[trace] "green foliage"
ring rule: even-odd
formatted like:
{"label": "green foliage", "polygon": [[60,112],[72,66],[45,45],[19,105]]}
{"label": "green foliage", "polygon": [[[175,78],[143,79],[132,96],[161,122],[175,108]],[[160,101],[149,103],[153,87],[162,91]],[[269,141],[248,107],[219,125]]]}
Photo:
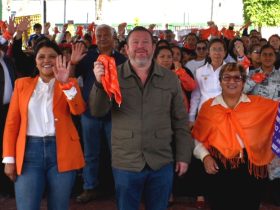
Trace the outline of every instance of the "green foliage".
{"label": "green foliage", "polygon": [[243,11],[245,22],[251,21],[255,25],[260,27],[265,26],[275,26],[280,25],[280,0],[243,0]]}

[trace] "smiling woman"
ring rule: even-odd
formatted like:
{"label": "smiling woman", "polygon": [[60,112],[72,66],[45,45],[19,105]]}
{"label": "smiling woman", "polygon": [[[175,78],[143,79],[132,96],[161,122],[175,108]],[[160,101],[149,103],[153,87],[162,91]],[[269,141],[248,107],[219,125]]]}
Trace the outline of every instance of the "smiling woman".
{"label": "smiling woman", "polygon": [[40,45],[37,49],[35,53],[36,55],[35,62],[36,60],[36,66],[39,71],[39,74],[42,79],[45,82],[49,82],[53,77],[54,79],[54,73],[53,68],[55,67],[56,63],[56,59],[60,51],[57,45],[53,45],[55,46],[52,48],[50,46],[46,45],[45,47],[40,48]]}
{"label": "smiling woman", "polygon": [[33,77],[27,77],[16,80],[14,92],[11,101],[5,126],[3,142],[3,163],[5,163],[5,173],[11,180],[15,182],[15,197],[18,210],[35,210],[40,209],[40,204],[46,186],[47,189],[48,205],[49,209],[54,209],[67,210],[73,184],[75,180],[76,170],[84,167],[84,161],[77,131],[72,121],[71,114],[76,115],[80,114],[85,111],[85,104],[82,98],[81,93],[76,80],[69,78],[70,70],[70,62],[67,68],[66,59],[61,54],[59,48],[56,43],[49,41],[42,41],[37,46],[35,52],[36,64],[39,74]]}
{"label": "smiling woman", "polygon": [[231,108],[234,108],[237,104],[241,97],[244,86],[244,84],[246,80],[246,72],[242,66],[235,63],[228,63],[228,64],[224,66],[221,70],[219,77],[220,84],[222,89],[222,93],[223,99],[227,105]]}
{"label": "smiling woman", "polygon": [[212,210],[224,209],[231,210],[240,209],[240,206],[244,206],[242,209],[259,210],[261,194],[264,189],[264,180],[267,176],[268,172],[267,166],[273,158],[273,154],[271,149],[272,141],[272,135],[274,128],[274,123],[279,102],[257,96],[248,96],[242,93],[243,87],[246,80],[246,73],[244,69],[241,65],[234,63],[228,63],[223,66],[219,75],[222,90],[222,94],[210,99],[203,104],[198,114],[198,116],[192,131],[193,136],[198,142],[194,150],[194,155],[198,158],[202,160],[207,176],[208,197]]}

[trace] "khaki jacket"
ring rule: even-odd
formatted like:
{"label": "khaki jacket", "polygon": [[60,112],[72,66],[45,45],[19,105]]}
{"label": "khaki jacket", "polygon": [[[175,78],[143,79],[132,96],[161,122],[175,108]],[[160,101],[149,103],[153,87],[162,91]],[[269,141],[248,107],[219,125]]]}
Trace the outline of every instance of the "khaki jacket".
{"label": "khaki jacket", "polygon": [[90,94],[89,106],[92,114],[97,117],[105,115],[111,108],[112,112],[112,167],[133,171],[141,171],[147,163],[153,170],[157,170],[169,163],[173,161],[174,154],[172,153],[171,143],[174,139],[176,147],[176,161],[180,161],[189,163],[191,158],[193,147],[193,142],[187,124],[187,114],[183,102],[183,94],[177,77],[173,72],[160,67],[156,63],[152,68],[151,74],[148,78],[144,87],[138,77],[131,69],[128,61],[118,67],[118,76],[122,97],[122,103],[120,107],[114,102],[112,103],[107,96],[102,86],[95,84]]}
{"label": "khaki jacket", "polygon": [[[78,115],[84,112],[86,107],[81,95],[80,90],[77,84],[77,81],[73,79],[75,82],[75,86],[78,92],[76,96],[71,100],[67,100],[66,97],[60,88],[58,82],[55,80],[54,88],[53,111],[55,122],[57,155],[58,171],[62,172],[82,168],[84,165],[84,159],[77,131],[72,121],[71,114]],[[28,104],[37,83],[38,77],[35,78],[28,77],[16,80],[14,92],[11,101],[6,121],[3,139],[3,157],[15,157],[16,163],[17,174],[20,175],[22,171],[26,141],[26,137],[28,121]]]}

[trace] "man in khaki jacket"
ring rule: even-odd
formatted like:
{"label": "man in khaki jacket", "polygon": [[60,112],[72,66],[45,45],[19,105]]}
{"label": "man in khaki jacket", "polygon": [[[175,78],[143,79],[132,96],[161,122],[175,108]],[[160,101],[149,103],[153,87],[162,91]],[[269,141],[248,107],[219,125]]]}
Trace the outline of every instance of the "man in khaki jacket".
{"label": "man in khaki jacket", "polygon": [[[154,46],[151,33],[143,27],[136,27],[128,34],[126,50],[130,60],[118,67],[118,77],[122,98],[122,102],[120,106],[114,101],[110,101],[101,84],[101,78],[104,74],[104,67],[101,62],[94,62],[94,72],[97,81],[94,85],[90,94],[90,105],[91,113],[95,116],[102,116],[112,109],[112,164],[116,190],[117,204],[119,210],[138,210],[140,205],[142,192],[145,197],[145,205],[147,210],[166,210],[170,194],[172,190],[173,172],[173,158],[175,155],[176,163],[176,172],[180,175],[184,174],[187,170],[191,157],[193,148],[193,144],[187,124],[187,114],[183,102],[183,97],[179,81],[174,73],[159,66],[152,61]],[[175,141],[176,155],[172,154],[171,141]]]}

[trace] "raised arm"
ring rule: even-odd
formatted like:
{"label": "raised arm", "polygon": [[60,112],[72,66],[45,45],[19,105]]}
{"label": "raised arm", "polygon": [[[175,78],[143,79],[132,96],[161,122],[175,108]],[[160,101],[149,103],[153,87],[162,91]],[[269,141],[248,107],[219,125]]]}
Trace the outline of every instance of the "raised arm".
{"label": "raised arm", "polygon": [[111,108],[111,102],[108,96],[104,90],[102,85],[101,82],[101,78],[104,74],[105,72],[103,64],[100,62],[96,61],[95,63],[94,61],[94,67],[93,71],[96,78],[96,81],[93,86],[89,96],[89,107],[92,115],[98,117],[100,117],[106,115]]}

